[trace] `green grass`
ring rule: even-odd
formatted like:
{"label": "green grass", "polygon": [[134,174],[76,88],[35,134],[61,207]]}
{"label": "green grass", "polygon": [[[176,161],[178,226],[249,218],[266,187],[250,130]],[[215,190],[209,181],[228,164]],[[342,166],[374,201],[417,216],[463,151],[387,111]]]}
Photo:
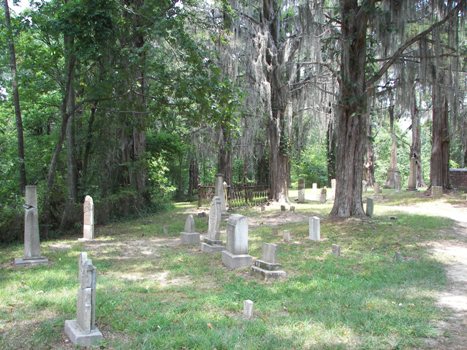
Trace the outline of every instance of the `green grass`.
{"label": "green grass", "polygon": [[[97,228],[98,241],[84,245],[76,241],[76,237],[42,243],[42,251],[51,261],[51,265],[28,268],[13,268],[8,262],[22,255],[22,245],[0,247],[0,349],[43,349],[68,347],[63,334],[64,320],[76,318],[77,262],[79,252],[86,249],[98,271],[97,304],[97,323],[105,338],[103,347],[117,349],[401,349],[422,346],[424,338],[437,336],[434,325],[443,315],[435,306],[435,294],[445,286],[446,279],[442,265],[427,253],[426,242],[440,238],[440,231],[451,226],[452,222],[446,219],[397,213],[397,220],[390,220],[390,212],[371,220],[332,221],[323,216],[331,205],[309,204],[297,205],[297,215],[322,214],[321,233],[323,240],[318,243],[307,240],[308,222],[298,222],[280,225],[280,230],[287,229],[292,232],[293,242],[283,243],[280,236],[274,236],[270,226],[263,224],[250,228],[250,255],[260,257],[262,242],[275,242],[280,245],[278,257],[288,275],[287,279],[275,282],[264,282],[251,277],[247,270],[229,271],[222,266],[219,255],[202,254],[198,249],[173,244],[183,228],[186,213],[194,209],[190,203],[180,203],[171,211],[152,216]],[[254,300],[255,316],[250,322],[241,318],[244,299]],[[256,209],[242,209],[241,212],[257,219],[263,215],[267,217],[271,212],[261,213]],[[332,243],[341,244],[342,256],[338,258],[330,254]],[[207,218],[195,218],[199,232],[206,232]],[[405,258],[397,263],[393,258],[397,250]],[[168,234],[162,233],[164,224],[168,229]]]}

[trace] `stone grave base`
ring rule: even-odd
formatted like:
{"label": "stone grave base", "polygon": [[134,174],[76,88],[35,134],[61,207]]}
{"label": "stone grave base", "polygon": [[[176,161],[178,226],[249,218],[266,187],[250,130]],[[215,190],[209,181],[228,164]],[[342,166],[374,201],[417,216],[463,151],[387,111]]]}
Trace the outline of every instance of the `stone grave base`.
{"label": "stone grave base", "polygon": [[183,232],[181,232],[181,243],[184,244],[190,245],[193,244],[199,244],[200,242],[200,234],[195,232],[191,233]]}
{"label": "stone grave base", "polygon": [[102,334],[97,327],[89,333],[84,333],[79,326],[76,320],[65,320],[65,333],[73,344],[84,346],[91,346],[96,344],[100,342],[103,338]]}
{"label": "stone grave base", "polygon": [[280,270],[281,266],[280,264],[274,263],[270,263],[260,260],[256,260],[254,265],[251,269],[251,273],[254,275],[258,275],[267,280],[270,279],[276,279],[286,277],[286,272],[282,270]]}
{"label": "stone grave base", "polygon": [[78,241],[81,242],[90,242],[94,241],[94,239],[86,238],[78,238]]}
{"label": "stone grave base", "polygon": [[230,269],[234,269],[249,266],[253,265],[252,264],[252,256],[251,256],[247,254],[235,255],[225,250],[223,251],[222,252],[222,261],[225,266]]}
{"label": "stone grave base", "polygon": [[222,241],[218,240],[213,240],[206,238],[205,238],[203,242],[201,244],[201,249],[203,252],[210,253],[220,252],[226,249],[225,248],[222,244]]}
{"label": "stone grave base", "polygon": [[33,265],[46,264],[49,262],[48,258],[42,257],[38,257],[36,258],[15,258],[14,263],[14,265]]}

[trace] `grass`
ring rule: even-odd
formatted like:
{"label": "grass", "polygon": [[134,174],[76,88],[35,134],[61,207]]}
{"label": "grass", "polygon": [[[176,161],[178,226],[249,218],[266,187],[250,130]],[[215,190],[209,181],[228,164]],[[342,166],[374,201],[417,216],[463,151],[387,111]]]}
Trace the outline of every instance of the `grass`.
{"label": "grass", "polygon": [[[280,236],[274,236],[267,219],[275,216],[271,209],[264,213],[251,209],[242,209],[242,213],[254,218],[258,224],[250,227],[250,255],[260,257],[262,242],[275,242],[280,245],[278,258],[289,275],[287,279],[275,282],[264,282],[251,277],[247,270],[229,271],[222,266],[219,255],[202,254],[199,249],[180,246],[176,242],[188,212],[195,212],[191,203],[178,203],[173,210],[150,217],[99,227],[97,231],[98,239],[92,243],[78,243],[75,237],[41,243],[43,254],[51,260],[50,265],[27,268],[14,268],[8,262],[22,254],[22,246],[18,244],[0,248],[0,349],[29,349],[72,348],[63,335],[64,320],[76,318],[77,260],[80,251],[86,250],[98,271],[97,304],[97,325],[104,335],[103,348],[122,349],[403,349],[423,346],[424,338],[436,336],[435,324],[443,315],[435,306],[435,294],[445,286],[446,278],[441,263],[432,259],[426,248],[426,242],[440,238],[440,231],[451,226],[453,221],[440,218],[397,213],[397,220],[391,220],[389,212],[368,220],[332,221],[324,216],[331,205],[311,204],[296,205],[298,213],[287,216],[322,215],[321,230],[322,242],[307,241],[308,225],[305,219],[279,225],[280,230],[288,229],[292,232],[293,242],[283,243]],[[254,301],[255,319],[248,321],[241,318],[243,303],[247,298]],[[336,257],[330,253],[333,242],[342,245],[342,257]],[[206,232],[207,218],[195,218],[199,232]],[[403,261],[394,261],[395,251],[402,253]],[[163,225],[168,227],[168,234],[164,234]]]}

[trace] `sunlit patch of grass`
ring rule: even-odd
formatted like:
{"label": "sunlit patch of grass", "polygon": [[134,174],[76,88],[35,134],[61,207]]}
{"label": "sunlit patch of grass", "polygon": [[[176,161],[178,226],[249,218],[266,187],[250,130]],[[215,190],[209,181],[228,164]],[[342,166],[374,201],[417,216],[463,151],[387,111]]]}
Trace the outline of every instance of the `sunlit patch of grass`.
{"label": "sunlit patch of grass", "polygon": [[[109,348],[166,349],[180,348],[267,349],[384,349],[420,347],[424,338],[436,336],[433,323],[442,316],[434,302],[437,291],[443,288],[446,279],[442,265],[427,253],[426,243],[440,237],[440,230],[452,227],[452,220],[394,212],[376,207],[378,213],[373,219],[336,221],[326,217],[332,204],[308,203],[295,205],[297,222],[283,223],[270,207],[263,214],[257,209],[240,209],[242,213],[265,222],[249,229],[250,254],[260,258],[263,241],[279,244],[278,259],[289,276],[285,279],[273,282],[261,281],[249,275],[248,270],[230,271],[222,266],[219,254],[202,254],[197,247],[182,246],[176,242],[188,213],[195,212],[194,204],[176,204],[174,210],[151,216],[101,227],[96,242],[80,243],[75,239],[43,242],[43,254],[51,259],[51,264],[32,268],[19,268],[8,265],[9,260],[22,255],[22,246],[18,244],[0,248],[0,261],[4,267],[0,272],[0,348],[61,348],[63,320],[76,318],[77,261],[80,250],[86,250],[98,270],[97,305],[97,323],[106,338],[104,345]],[[312,215],[320,215],[322,242],[308,241],[308,219]],[[255,318],[246,322],[242,317],[243,302],[246,298],[255,301]],[[195,216],[198,232],[206,232],[208,219]],[[343,255],[337,258],[330,253],[332,243],[341,245]],[[281,230],[291,230],[292,242],[282,242]],[[269,218],[277,219],[278,235],[273,234]],[[169,235],[162,231],[164,224],[169,228]],[[395,252],[400,252],[401,260],[394,259]]]}

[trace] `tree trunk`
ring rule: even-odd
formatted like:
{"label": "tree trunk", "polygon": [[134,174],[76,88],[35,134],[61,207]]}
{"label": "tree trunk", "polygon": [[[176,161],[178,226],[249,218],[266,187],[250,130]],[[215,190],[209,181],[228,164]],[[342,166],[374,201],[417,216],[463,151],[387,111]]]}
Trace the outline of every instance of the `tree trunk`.
{"label": "tree trunk", "polygon": [[370,123],[368,130],[369,130],[368,138],[366,155],[365,172],[365,179],[367,182],[367,186],[373,187],[373,186],[375,182],[375,178],[374,173],[375,169],[374,154],[372,132],[372,127]]}
{"label": "tree trunk", "polygon": [[13,36],[11,25],[10,12],[7,0],[4,0],[5,22],[7,33],[7,38],[9,51],[10,67],[12,75],[12,90],[15,113],[17,134],[19,169],[19,181],[20,193],[24,194],[26,184],[27,184],[25,164],[23,128],[18,85],[16,58]]}
{"label": "tree trunk", "polygon": [[368,23],[368,15],[373,7],[373,3],[365,4],[366,8],[360,8],[356,0],[340,0],[340,10],[342,19],[341,30],[341,37],[342,47],[339,88],[338,133],[337,142],[336,173],[336,194],[331,216],[339,217],[364,216],[362,197],[362,185],[364,162],[364,156],[366,149],[368,122],[367,106],[368,100],[366,89],[365,71],[366,65],[366,34]]}
{"label": "tree trunk", "polygon": [[[414,85],[413,94],[413,106],[411,111],[412,127],[412,136],[411,153],[409,159],[413,157],[416,163],[416,187],[425,187],[426,185],[423,178],[422,170],[421,147],[421,130],[419,110],[418,111],[415,87]],[[410,174],[409,177],[410,178],[412,174]]]}
{"label": "tree trunk", "polygon": [[326,136],[327,142],[327,166],[328,180],[328,184],[330,184],[332,179],[335,179],[336,175],[336,133],[334,129],[334,125],[335,123],[330,113],[330,117],[328,123],[328,128]]}
{"label": "tree trunk", "polygon": [[193,156],[190,161],[189,170],[189,178],[188,197],[192,198],[194,191],[198,189],[199,181],[199,176],[198,165],[197,161]]}
{"label": "tree trunk", "polygon": [[231,185],[232,179],[232,171],[231,148],[231,141],[230,132],[223,126],[221,126],[219,132],[220,132],[219,139],[218,167],[218,173],[223,174],[224,181],[229,185]]}
{"label": "tree trunk", "polygon": [[397,141],[394,124],[395,119],[394,112],[394,106],[395,105],[391,104],[388,109],[390,124],[391,146],[390,163],[389,168],[387,172],[387,178],[386,182],[385,187],[393,189],[397,189],[400,188],[400,176],[398,168],[397,159]]}

